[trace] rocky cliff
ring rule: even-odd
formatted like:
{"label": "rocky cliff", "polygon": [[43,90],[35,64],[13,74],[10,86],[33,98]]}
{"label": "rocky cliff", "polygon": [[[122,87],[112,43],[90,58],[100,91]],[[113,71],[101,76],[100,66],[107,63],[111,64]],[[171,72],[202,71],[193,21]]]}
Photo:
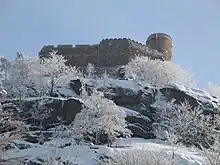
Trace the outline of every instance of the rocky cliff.
{"label": "rocky cliff", "polygon": [[[179,103],[188,100],[193,107],[201,106],[206,113],[219,113],[220,101],[202,90],[187,88],[178,85],[166,87],[155,87],[148,85],[144,87],[134,81],[126,80],[115,80],[110,78],[107,80],[93,80],[91,79],[87,81],[87,90],[91,87],[95,87],[99,90],[104,92],[106,98],[111,99],[123,110],[125,111],[127,115],[126,119],[128,123],[129,128],[133,133],[133,137],[154,138],[154,135],[152,131],[152,125],[155,121],[154,114],[162,108],[165,108],[173,99],[177,104]],[[50,136],[49,129],[53,127],[57,123],[59,123],[58,117],[67,124],[74,120],[75,115],[79,112],[83,103],[79,98],[81,83],[79,79],[71,81],[69,89],[57,89],[57,97],[47,97],[47,102],[45,103],[48,108],[53,108],[54,110],[49,118],[43,121],[45,134],[49,140]],[[33,97],[25,100],[22,103],[15,100],[2,101],[3,108],[4,110],[13,111],[22,118],[26,119],[26,122],[32,126],[29,133],[26,137],[28,142],[37,142],[38,132],[37,134],[38,124],[30,116],[30,109],[37,100],[46,99],[44,98]],[[18,107],[21,107],[22,111],[18,111]],[[72,94],[67,95],[67,91],[71,92]],[[62,98],[58,97],[62,94]]]}

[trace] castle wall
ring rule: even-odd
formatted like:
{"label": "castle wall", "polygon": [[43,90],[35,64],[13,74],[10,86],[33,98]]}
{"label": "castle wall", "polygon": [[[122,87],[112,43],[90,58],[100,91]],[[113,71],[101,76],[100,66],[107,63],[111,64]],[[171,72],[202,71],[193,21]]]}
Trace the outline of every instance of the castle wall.
{"label": "castle wall", "polygon": [[130,39],[124,38],[119,38],[117,39],[106,39],[102,40],[99,44],[93,45],[78,45],[74,46],[70,45],[62,45],[54,46],[52,45],[44,46],[39,53],[40,58],[44,57],[48,57],[50,51],[54,50],[56,51],[67,59],[67,64],[80,67],[84,67],[88,65],[88,63],[91,63],[99,67],[109,67],[126,65],[131,59],[135,57],[135,55],[146,56],[153,58],[156,58],[164,60],[164,55],[150,51],[147,46]]}
{"label": "castle wall", "polygon": [[41,57],[47,57],[49,53],[49,52],[53,50],[58,51],[58,54],[62,54],[68,61],[67,64],[69,64],[77,66],[87,66],[88,63],[92,63],[96,66],[104,66],[108,67],[109,66],[124,65],[128,63],[129,45],[129,43],[127,39],[107,39],[101,41],[100,44],[94,45],[76,45],[75,47],[71,46],[62,46],[64,47],[58,46],[56,47],[51,45],[47,46],[44,46],[39,53],[40,58]]}
{"label": "castle wall", "polygon": [[127,63],[129,59],[129,43],[128,39],[123,38],[125,39],[119,38],[121,39],[110,39],[102,40],[99,45],[99,66],[112,66],[123,65],[127,64]]}

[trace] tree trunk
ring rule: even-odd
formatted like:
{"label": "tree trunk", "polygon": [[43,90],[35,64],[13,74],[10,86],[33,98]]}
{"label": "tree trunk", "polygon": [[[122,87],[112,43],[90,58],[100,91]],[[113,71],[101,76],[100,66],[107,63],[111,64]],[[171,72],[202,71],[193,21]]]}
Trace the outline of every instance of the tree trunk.
{"label": "tree trunk", "polygon": [[98,143],[98,133],[96,133],[95,137],[96,135],[95,142],[97,145]]}
{"label": "tree trunk", "polygon": [[51,80],[51,88],[50,95],[53,96],[54,86],[54,75],[52,75]]}

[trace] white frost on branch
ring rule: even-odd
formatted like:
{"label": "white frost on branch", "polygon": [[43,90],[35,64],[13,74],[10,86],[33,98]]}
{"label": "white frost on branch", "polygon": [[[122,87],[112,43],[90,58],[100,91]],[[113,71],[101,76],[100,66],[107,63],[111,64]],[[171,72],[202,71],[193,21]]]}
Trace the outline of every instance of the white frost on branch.
{"label": "white frost on branch", "polygon": [[42,93],[47,93],[48,90],[50,94],[53,94],[56,87],[64,86],[68,84],[71,79],[74,79],[79,77],[80,76],[81,76],[79,71],[75,68],[77,67],[73,67],[66,65],[66,61],[68,61],[62,55],[58,55],[56,51],[53,51],[49,54],[51,55],[47,58],[43,58],[40,62],[41,63],[37,65],[38,69],[36,74],[38,78],[37,78],[39,82],[38,81],[38,86],[42,89],[47,90]]}
{"label": "white frost on branch", "polygon": [[96,71],[94,65],[90,63],[89,63],[86,68],[87,78],[90,78],[88,79],[93,78],[94,78],[94,75]]}
{"label": "white frost on branch", "polygon": [[209,147],[211,145],[210,142],[215,138],[216,134],[220,134],[217,132],[216,128],[219,128],[220,124],[219,115],[215,115],[211,116],[203,114],[203,110],[199,107],[192,107],[188,101],[186,101],[180,104],[171,104],[169,108],[163,109],[158,110],[158,114],[157,123],[154,123],[154,128],[157,138],[162,139],[169,140],[171,134],[173,138],[175,135],[176,142],[178,142],[187,145],[193,145],[198,147],[203,146]]}
{"label": "white frost on branch", "polygon": [[8,83],[8,81],[11,71],[12,67],[11,69],[11,61],[10,61],[5,57],[0,57],[0,77],[4,85]]}
{"label": "white frost on branch", "polygon": [[102,92],[99,92],[94,89],[93,93],[89,96],[84,97],[84,104],[82,109],[81,112],[76,115],[74,122],[73,127],[75,131],[79,136],[81,138],[86,135],[90,134],[91,135],[96,135],[107,134],[110,141],[111,140],[115,138],[119,135],[129,136],[130,138],[131,132],[131,131],[126,128],[127,126],[125,119],[126,115],[124,111],[119,109],[120,108],[116,106],[114,102],[105,98]]}
{"label": "white frost on branch", "polygon": [[8,90],[12,89],[12,93],[19,97],[20,101],[22,97],[28,95],[28,86],[30,86],[34,83],[33,80],[32,64],[33,60],[31,58],[20,55],[21,56],[17,56],[16,58],[12,63],[11,68],[12,66],[11,77],[9,83],[9,88]]}
{"label": "white frost on branch", "polygon": [[184,69],[170,61],[152,60],[150,58],[141,56],[139,58],[139,56],[134,59],[131,60],[125,67],[125,76],[128,78],[132,78],[138,81],[143,81],[146,83],[153,85],[157,85],[159,86],[164,85],[181,84],[185,86],[192,87],[196,86],[195,85],[195,77],[193,72],[189,70],[185,69]]}
{"label": "white frost on branch", "polygon": [[27,127],[23,122],[13,119],[12,114],[13,113],[8,112],[3,110],[1,104],[0,107],[0,160],[3,155],[4,157],[5,146],[14,140],[18,140],[21,136],[20,136],[22,132],[26,130],[27,128]]}
{"label": "white frost on branch", "polygon": [[142,149],[135,149],[135,148],[132,150],[126,150],[118,151],[114,152],[110,159],[106,160],[105,159],[100,162],[100,164],[105,165],[180,165],[180,160],[181,159],[177,158],[172,159],[171,155],[163,151],[159,152],[158,151],[154,151],[154,152],[144,148]]}

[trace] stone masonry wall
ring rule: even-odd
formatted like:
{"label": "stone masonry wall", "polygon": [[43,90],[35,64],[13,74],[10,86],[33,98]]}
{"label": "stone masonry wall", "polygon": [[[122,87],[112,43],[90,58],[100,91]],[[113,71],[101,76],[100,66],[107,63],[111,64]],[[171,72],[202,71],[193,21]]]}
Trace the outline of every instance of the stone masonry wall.
{"label": "stone masonry wall", "polygon": [[146,44],[149,48],[158,50],[158,51],[163,53],[167,55],[168,60],[171,60],[172,58],[172,38],[168,35],[164,33],[155,33],[151,34],[148,38],[146,42]]}
{"label": "stone masonry wall", "polygon": [[49,52],[53,50],[58,51],[58,54],[62,54],[68,61],[66,63],[74,66],[83,67],[87,66],[88,63],[91,63],[99,67],[110,67],[126,65],[131,59],[135,57],[135,55],[148,56],[155,59],[159,59],[166,60],[166,57],[162,54],[158,52],[152,51],[149,50],[147,46],[130,39],[124,38],[116,38],[114,39],[103,39],[99,44],[91,45],[75,45],[75,47],[71,45],[60,45],[56,46],[52,45],[45,46],[40,50],[39,55],[40,58],[44,57],[48,57],[49,53]]}

